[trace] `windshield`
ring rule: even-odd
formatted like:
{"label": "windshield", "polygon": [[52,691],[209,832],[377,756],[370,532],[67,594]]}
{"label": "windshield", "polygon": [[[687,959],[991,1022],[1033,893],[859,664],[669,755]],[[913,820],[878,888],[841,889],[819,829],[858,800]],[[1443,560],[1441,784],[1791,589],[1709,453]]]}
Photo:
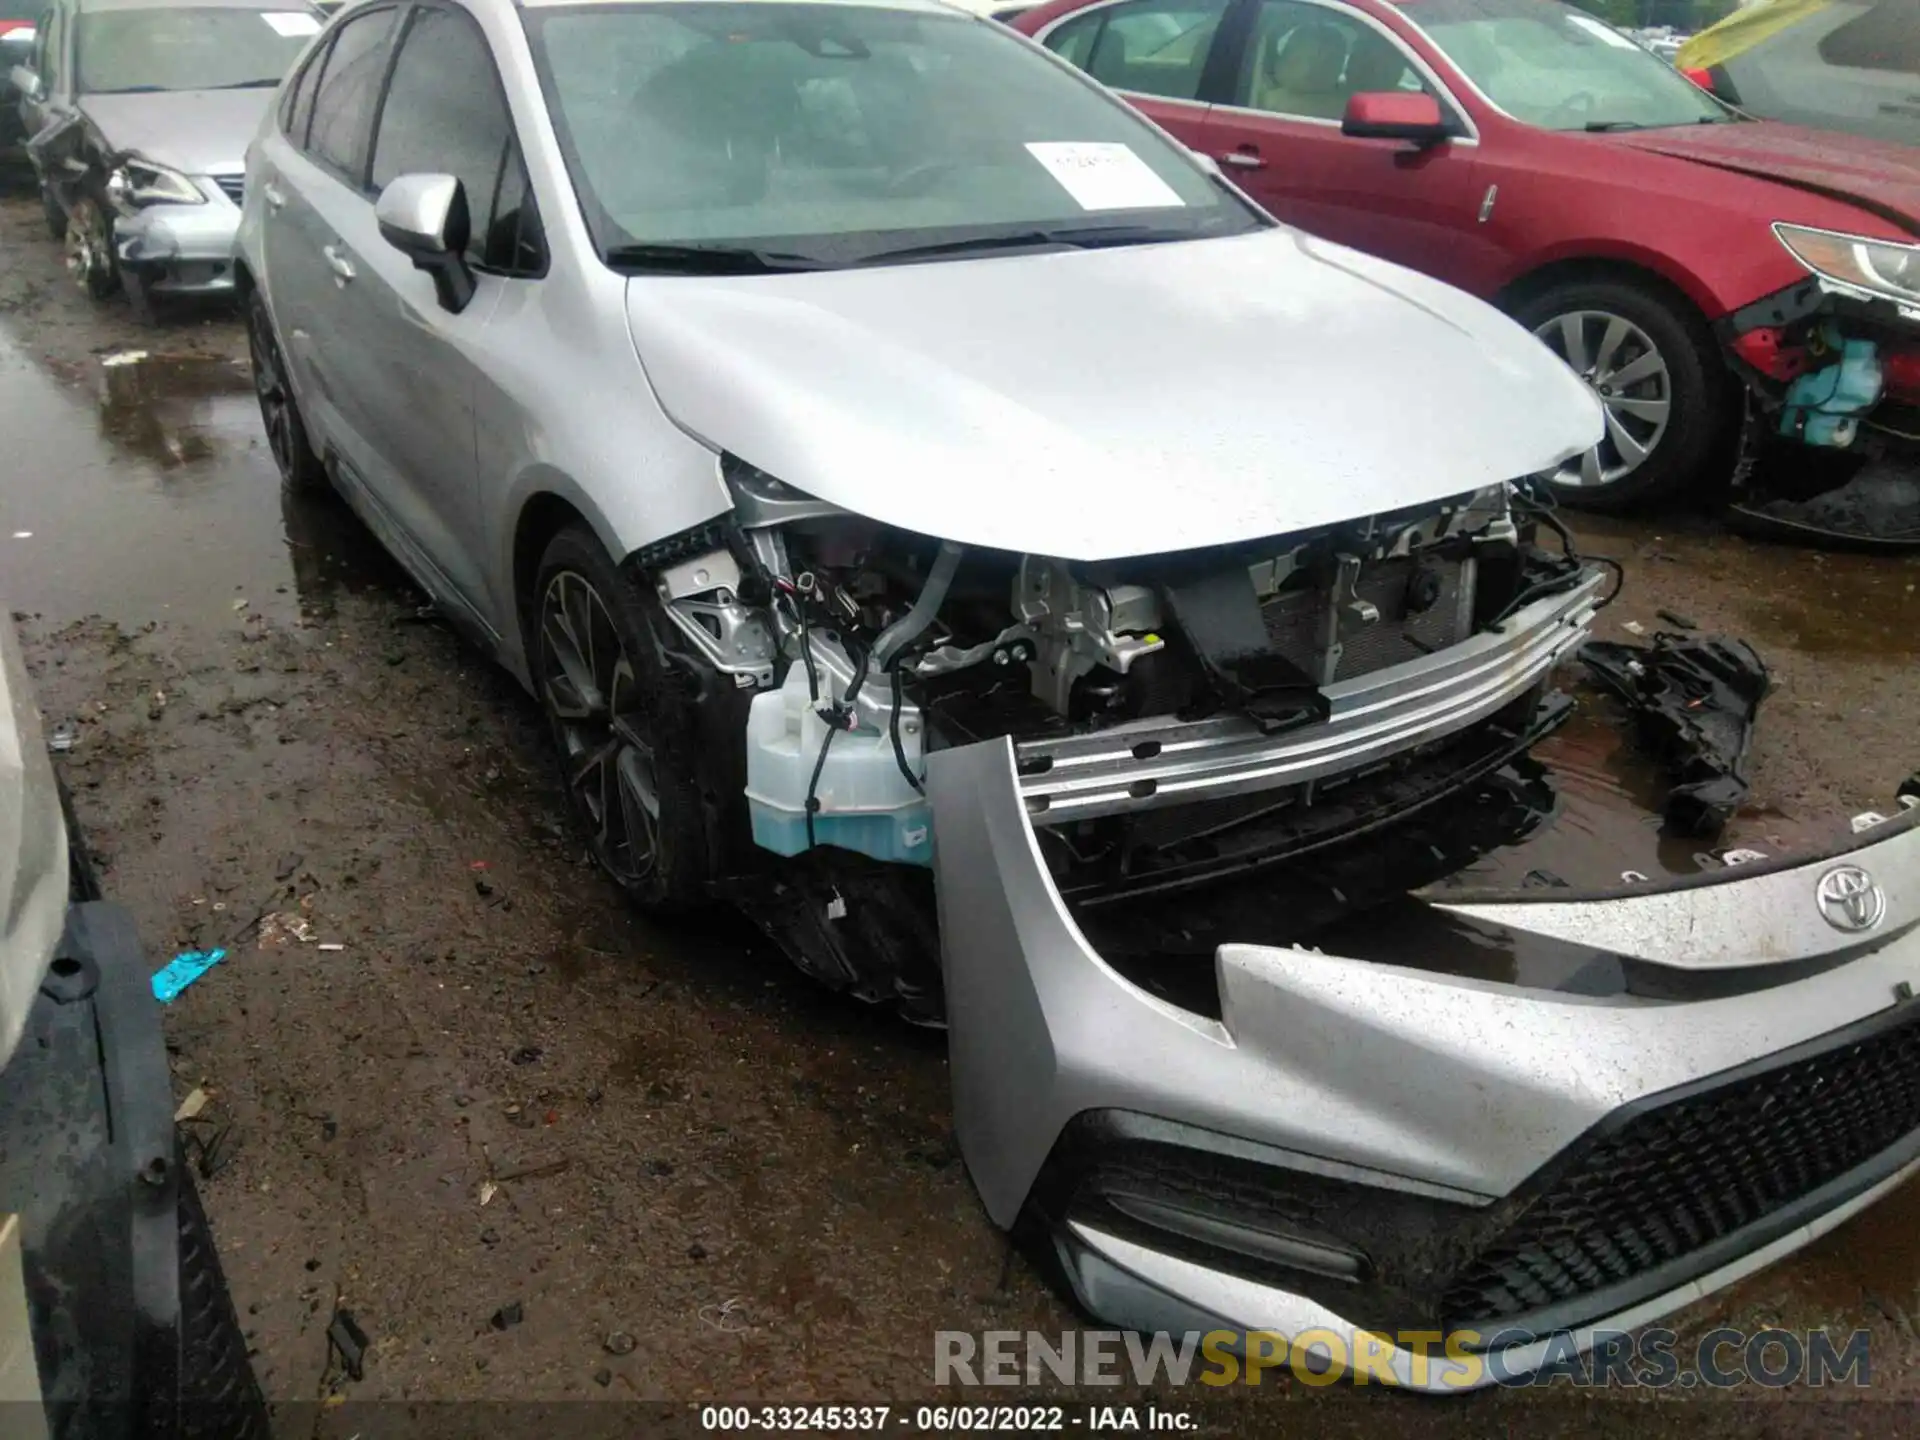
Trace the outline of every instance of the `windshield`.
{"label": "windshield", "polygon": [[1000,26],[963,16],[835,4],[684,2],[523,11],[551,109],[593,237],[610,263],[663,266],[686,260],[666,250],[752,251],[775,264],[840,265],[1046,243],[1123,243],[1237,233],[1265,223],[1131,112]]}
{"label": "windshield", "polygon": [[1620,130],[1677,126],[1734,119],[1730,112],[1664,62],[1602,21],[1553,0],[1406,0],[1404,11],[1495,106],[1518,120],[1551,130]]}
{"label": "windshield", "polygon": [[268,10],[204,8],[114,10],[80,14],[77,35],[77,77],[79,92],[91,94],[276,86],[319,26],[318,17],[304,9]]}

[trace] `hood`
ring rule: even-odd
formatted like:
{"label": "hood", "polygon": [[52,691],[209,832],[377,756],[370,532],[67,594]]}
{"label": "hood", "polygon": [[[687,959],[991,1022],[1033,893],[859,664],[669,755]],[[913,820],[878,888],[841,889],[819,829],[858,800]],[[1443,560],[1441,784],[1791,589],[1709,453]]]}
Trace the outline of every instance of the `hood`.
{"label": "hood", "polygon": [[1604,138],[1629,148],[1710,165],[1843,200],[1870,211],[1912,233],[1920,234],[1920,150],[1889,142],[1772,121],[1698,125],[1611,134]]}
{"label": "hood", "polygon": [[244,170],[246,150],[277,91],[263,88],[86,95],[78,105],[113,151],[130,151],[191,176]]}
{"label": "hood", "polygon": [[1586,388],[1540,343],[1490,307],[1426,277],[1283,228],[1227,239],[771,276],[632,278],[626,294],[634,344],[661,405],[682,428],[804,491],[882,523],[965,543],[1080,560],[1190,549],[1274,535],[1412,505],[1543,470],[1598,440],[1602,415]]}

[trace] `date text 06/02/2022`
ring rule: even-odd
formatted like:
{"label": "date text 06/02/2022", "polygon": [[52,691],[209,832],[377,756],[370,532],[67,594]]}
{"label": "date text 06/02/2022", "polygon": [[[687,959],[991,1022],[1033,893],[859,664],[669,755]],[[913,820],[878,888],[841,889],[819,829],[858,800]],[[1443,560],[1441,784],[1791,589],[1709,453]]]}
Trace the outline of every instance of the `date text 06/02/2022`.
{"label": "date text 06/02/2022", "polygon": [[938,1433],[978,1432],[1025,1433],[1078,1431],[1095,1434],[1146,1431],[1167,1433],[1195,1431],[1200,1422],[1185,1410],[1154,1405],[942,1404],[907,1407],[810,1405],[707,1405],[700,1411],[702,1428],[722,1432],[775,1431],[881,1431],[896,1429]]}

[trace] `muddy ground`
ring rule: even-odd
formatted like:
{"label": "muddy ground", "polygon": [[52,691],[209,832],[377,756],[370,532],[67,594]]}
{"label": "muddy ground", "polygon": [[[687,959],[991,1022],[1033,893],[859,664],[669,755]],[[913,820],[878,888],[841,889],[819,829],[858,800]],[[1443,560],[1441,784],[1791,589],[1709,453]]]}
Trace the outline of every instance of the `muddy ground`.
{"label": "muddy ground", "polygon": [[[239,324],[223,312],[170,314],[153,330],[68,288],[35,204],[15,190],[0,211],[0,594],[20,622],[48,722],[74,734],[61,762],[111,896],[132,908],[154,957],[225,944],[233,953],[167,1012],[176,1093],[212,1096],[190,1132],[220,1143],[205,1195],[282,1434],[335,1433],[321,1400],[807,1399],[902,1403],[930,1396],[933,1330],[1059,1329],[1079,1322],[983,1217],[954,1149],[941,1041],[816,990],[725,917],[668,932],[632,916],[571,836],[536,711],[515,686],[421,611],[422,599],[337,502],[284,496],[257,427]],[[1920,765],[1920,563],[1770,549],[1685,521],[1579,524],[1582,541],[1626,565],[1628,589],[1600,628],[1662,627],[1661,608],[1760,646],[1777,677],[1754,757],[1755,802],[1729,839],[1768,848],[1830,833]],[[1686,1313],[1683,1326],[1867,1327],[1877,1398],[1920,1389],[1920,1192],[1906,1190],[1788,1262]],[[1442,1405],[1295,1386],[1245,1414],[1250,1427],[1441,1432],[1750,1429],[1752,1409],[1721,1398],[1658,1405],[1497,1393]],[[1578,878],[1626,868],[1694,869],[1693,846],[1658,839],[1651,777],[1605,703],[1589,696],[1552,749],[1568,795],[1560,827],[1523,860]],[[337,1305],[349,1308],[374,1341],[359,1383],[330,1368],[324,1330]],[[1895,1412],[1812,1397],[1796,1409],[1808,1422],[1879,1433]]]}

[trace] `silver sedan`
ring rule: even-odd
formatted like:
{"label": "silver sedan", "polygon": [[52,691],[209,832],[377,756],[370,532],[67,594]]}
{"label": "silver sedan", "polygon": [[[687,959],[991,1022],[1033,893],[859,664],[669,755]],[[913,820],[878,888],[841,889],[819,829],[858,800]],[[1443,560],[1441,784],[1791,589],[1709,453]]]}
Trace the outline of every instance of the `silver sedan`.
{"label": "silver sedan", "polygon": [[[1265,1328],[1385,1328],[1510,1335],[1508,1372],[1540,1361],[1534,1331],[1641,1321],[1756,1265],[1891,1182],[1920,1114],[1795,1161],[1792,1183],[1745,1172],[1751,1229],[1702,1186],[1781,1146],[1752,1077],[1880,1008],[1913,942],[1872,950],[1821,921],[1801,870],[1651,895],[1456,907],[1449,923],[1541,932],[1613,963],[1563,971],[1573,993],[1444,975],[1306,950],[1338,915],[1437,878],[1544,816],[1494,777],[1568,713],[1549,676],[1583,639],[1605,584],[1525,481],[1594,444],[1603,420],[1588,390],[1537,341],[1489,307],[1431,280],[1275,224],[1218,174],[1089,80],[1002,26],[926,0],[363,1],[342,11],[288,81],[251,151],[240,250],[262,415],[288,484],[333,483],[443,609],[538,696],[593,853],[652,912],[737,904],[819,980],[950,1030],[960,1147],[995,1220],[1036,1219],[1081,1301],[1112,1321],[1185,1330],[1196,1315]],[[1920,861],[1910,824],[1889,821],[1845,868],[1886,905],[1841,915],[1890,936],[1920,919]],[[1677,1096],[1710,1096],[1724,1146],[1693,1170]],[[1640,1216],[1622,1145],[1688,1215]],[[1382,1363],[1405,1384],[1485,1383],[1491,1370],[1436,1381],[1416,1350],[1390,1345]],[[1671,1004],[1640,1005],[1623,988],[1651,974]],[[1565,1236],[1526,1222],[1565,1211]]]}

